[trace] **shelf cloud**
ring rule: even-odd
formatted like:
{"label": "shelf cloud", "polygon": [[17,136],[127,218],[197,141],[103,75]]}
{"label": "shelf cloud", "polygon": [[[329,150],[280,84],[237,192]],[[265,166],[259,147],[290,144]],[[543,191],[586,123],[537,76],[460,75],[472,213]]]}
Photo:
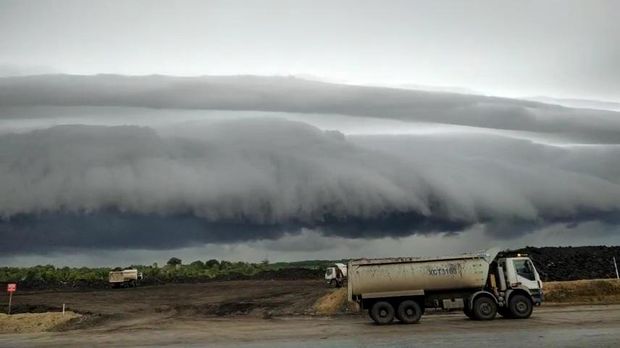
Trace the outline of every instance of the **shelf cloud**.
{"label": "shelf cloud", "polygon": [[65,248],[96,249],[143,248],[162,249],[200,244],[273,239],[308,228],[324,235],[351,238],[397,237],[442,232],[456,233],[474,225],[483,225],[487,233],[498,238],[512,238],[556,223],[574,226],[591,221],[614,225],[620,224],[620,163],[620,147],[613,145],[574,147],[553,146],[492,135],[454,135],[347,136],[337,131],[324,131],[305,123],[266,118],[225,121],[179,125],[173,134],[162,134],[149,127],[64,125],[17,134],[0,134],[0,238],[12,241],[11,245],[2,243],[1,251],[12,253],[46,252]]}

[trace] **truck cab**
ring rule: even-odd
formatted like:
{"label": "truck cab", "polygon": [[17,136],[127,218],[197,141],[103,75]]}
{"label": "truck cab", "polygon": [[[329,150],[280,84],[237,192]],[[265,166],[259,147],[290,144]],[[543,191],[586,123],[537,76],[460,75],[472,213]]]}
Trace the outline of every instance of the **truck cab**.
{"label": "truck cab", "polygon": [[[489,297],[494,300],[496,307],[496,312],[506,318],[524,319],[530,317],[534,306],[538,306],[542,304],[543,300],[543,285],[539,275],[532,261],[527,255],[518,254],[514,257],[497,258],[490,264],[487,282],[483,290],[479,291],[479,295],[493,295]],[[471,318],[482,320],[491,319],[492,315],[484,316],[475,302],[480,296],[474,294],[469,299],[464,308],[465,314]]]}
{"label": "truck cab", "polygon": [[529,257],[518,255],[517,257],[513,257],[498,259],[498,264],[504,271],[504,275],[507,289],[526,289],[531,297],[535,305],[540,305],[543,300],[543,285],[539,275],[533,263]]}

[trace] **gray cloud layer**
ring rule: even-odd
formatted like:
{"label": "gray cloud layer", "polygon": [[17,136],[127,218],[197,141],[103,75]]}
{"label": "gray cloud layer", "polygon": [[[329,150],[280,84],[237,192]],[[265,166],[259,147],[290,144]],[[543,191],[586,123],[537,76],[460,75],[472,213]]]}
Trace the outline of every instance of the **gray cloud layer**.
{"label": "gray cloud layer", "polygon": [[205,242],[229,242],[278,237],[305,227],[320,230],[324,234],[352,238],[398,236],[436,231],[458,231],[475,224],[482,224],[497,237],[512,237],[543,226],[561,223],[573,226],[590,220],[613,225],[620,223],[620,146],[612,145],[577,147],[556,147],[491,135],[451,135],[346,137],[339,132],[323,131],[303,123],[271,119],[246,119],[204,124],[194,123],[175,129],[174,136],[162,135],[147,127],[62,126],[25,133],[0,135],[0,239],[13,241],[0,247],[3,252],[42,252],[65,248],[170,248]]}
{"label": "gray cloud layer", "polygon": [[0,78],[0,106],[62,105],[129,106],[157,108],[278,111],[308,113],[329,113],[470,126],[497,129],[526,131],[569,138],[581,143],[620,143],[620,119],[616,112],[566,108],[534,102],[510,99],[457,94],[329,84],[292,78],[240,76],[234,77],[211,77],[189,78],[160,76],[132,77],[113,75],[85,76],[50,75],[25,77]]}

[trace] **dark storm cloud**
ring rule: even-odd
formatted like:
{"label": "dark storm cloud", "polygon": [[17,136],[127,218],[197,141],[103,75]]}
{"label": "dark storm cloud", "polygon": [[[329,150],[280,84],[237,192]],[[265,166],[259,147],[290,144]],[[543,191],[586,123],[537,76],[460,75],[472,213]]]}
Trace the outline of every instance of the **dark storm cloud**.
{"label": "dark storm cloud", "polygon": [[439,231],[458,231],[475,224],[486,224],[489,233],[502,237],[519,235],[530,229],[560,223],[576,225],[589,220],[617,224],[620,211],[620,183],[619,170],[620,147],[610,145],[575,149],[550,146],[495,136],[458,136],[346,137],[338,132],[320,130],[303,123],[268,119],[247,119],[207,124],[195,123],[176,129],[174,137],[163,136],[146,127],[61,126],[22,134],[0,135],[0,238],[11,241],[11,245],[3,243],[2,251],[16,253],[41,252],[71,248],[117,249],[122,248],[166,248],[208,243],[271,239],[306,228],[320,230],[323,234],[351,238],[398,236]]}
{"label": "dark storm cloud", "polygon": [[268,225],[248,224],[242,221],[213,222],[191,215],[179,215],[170,216],[151,214],[132,214],[115,211],[80,213],[56,213],[14,216],[9,220],[0,221],[0,235],[11,242],[0,244],[0,251],[9,254],[32,253],[44,253],[75,249],[153,249],[157,250],[174,248],[203,243],[221,243],[256,240],[260,238],[267,239],[276,239],[282,236],[288,227],[277,225]]}
{"label": "dark storm cloud", "polygon": [[57,105],[131,106],[157,108],[248,110],[296,112],[311,114],[329,113],[470,126],[497,129],[526,131],[563,136],[579,142],[602,143],[620,143],[620,117],[614,112],[567,108],[520,100],[459,94],[341,85],[309,81],[292,78],[240,76],[234,77],[211,77],[189,78],[161,76],[133,77],[110,75],[86,76],[49,75],[0,79],[0,105],[8,106]]}
{"label": "dark storm cloud", "polygon": [[417,213],[397,214],[386,214],[376,217],[326,217],[313,221],[287,221],[268,223],[260,223],[243,219],[213,220],[186,214],[166,215],[121,213],[117,211],[87,213],[57,213],[15,216],[8,220],[0,220],[0,237],[11,242],[0,244],[0,251],[4,254],[45,253],[76,249],[143,249],[160,250],[212,243],[232,243],[262,240],[276,240],[287,234],[297,234],[305,228],[321,229],[327,235],[351,238],[371,238],[407,236],[416,233],[428,233],[442,231],[456,232],[470,225],[468,221],[454,222],[445,219],[423,216]]}

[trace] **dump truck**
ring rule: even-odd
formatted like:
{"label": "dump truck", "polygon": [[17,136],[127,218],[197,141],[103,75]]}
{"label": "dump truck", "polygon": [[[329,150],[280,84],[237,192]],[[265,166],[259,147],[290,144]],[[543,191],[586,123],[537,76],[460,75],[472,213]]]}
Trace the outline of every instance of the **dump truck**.
{"label": "dump truck", "polygon": [[347,265],[340,263],[335,263],[334,266],[327,267],[325,274],[325,280],[329,286],[341,288],[343,285],[346,280],[347,274]]}
{"label": "dump truck", "polygon": [[126,286],[131,286],[136,287],[140,281],[143,277],[142,273],[135,269],[124,269],[126,270],[112,271],[109,272],[109,282],[112,287],[115,288]]}
{"label": "dump truck", "polygon": [[540,305],[543,300],[543,286],[538,273],[529,257],[525,255],[498,258],[499,249],[495,248],[483,252],[444,257],[422,258],[409,257],[351,260],[348,264],[348,299],[368,311],[370,318],[378,324],[389,324],[395,319],[407,324],[417,323],[427,308],[450,310],[462,310],[469,318],[477,320],[493,320],[497,313],[506,318],[523,319],[530,317],[534,306]]}

